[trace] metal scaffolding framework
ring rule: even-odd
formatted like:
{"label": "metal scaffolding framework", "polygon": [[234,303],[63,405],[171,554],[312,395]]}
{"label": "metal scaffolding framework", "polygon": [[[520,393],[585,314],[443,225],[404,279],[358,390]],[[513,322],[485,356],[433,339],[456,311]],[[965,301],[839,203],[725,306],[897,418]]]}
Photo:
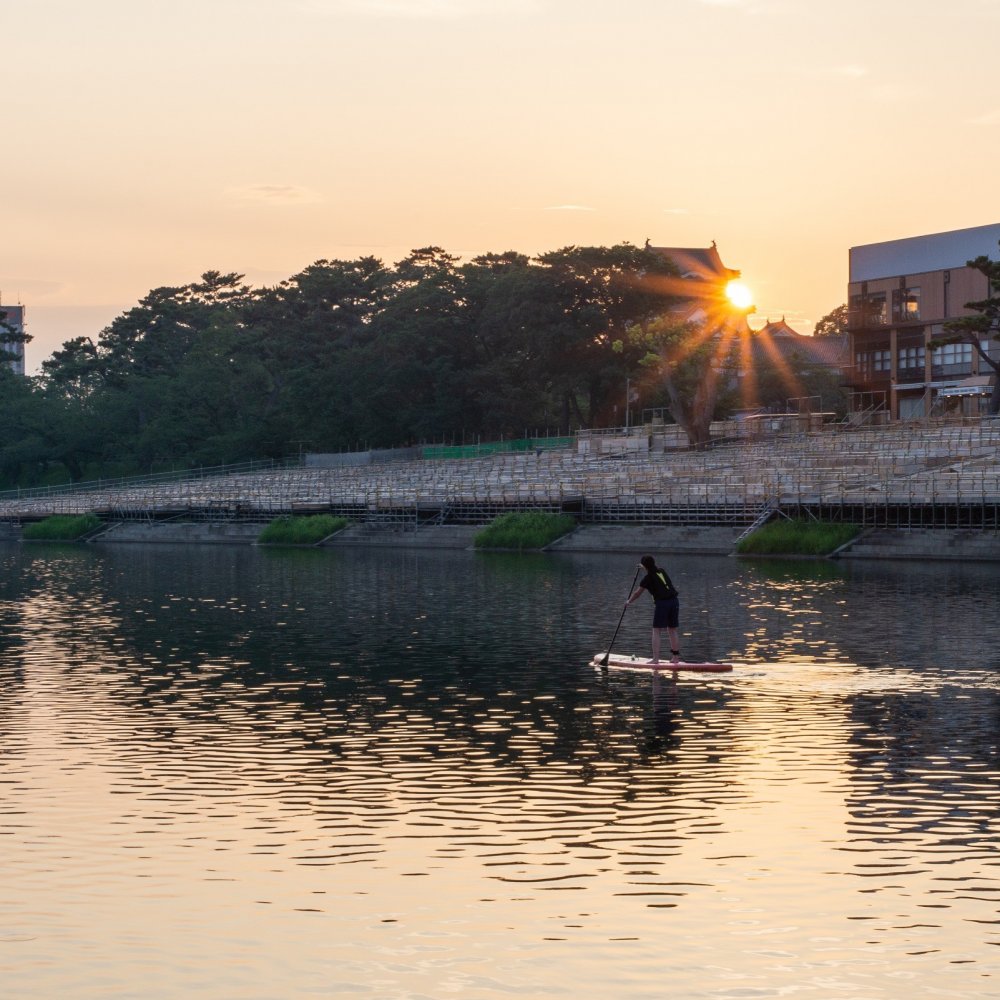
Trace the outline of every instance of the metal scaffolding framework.
{"label": "metal scaffolding framework", "polygon": [[277,516],[326,512],[346,516],[374,531],[389,528],[408,530],[439,524],[483,524],[508,511],[535,510],[570,512],[586,524],[751,525],[767,511],[889,527],[955,526],[1000,529],[1000,419],[852,427],[812,426],[800,433],[736,438],[703,452],[653,447],[654,435],[633,435],[638,444],[603,452],[594,431],[566,449],[459,459],[415,460],[333,468],[294,467],[248,470],[160,482],[92,484],[87,489],[0,494],[0,520],[34,520],[54,514],[95,513],[107,521],[189,519],[264,521]]}

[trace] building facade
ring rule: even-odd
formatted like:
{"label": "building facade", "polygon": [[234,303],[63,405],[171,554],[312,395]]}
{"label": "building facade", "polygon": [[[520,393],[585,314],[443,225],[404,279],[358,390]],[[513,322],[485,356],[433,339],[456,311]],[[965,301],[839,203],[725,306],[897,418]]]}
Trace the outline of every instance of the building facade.
{"label": "building facade", "polygon": [[15,374],[24,375],[25,369],[24,342],[23,338],[25,334],[25,307],[21,305],[0,305],[0,364],[6,364]]}
{"label": "building facade", "polygon": [[[984,413],[994,373],[970,344],[934,344],[943,335],[945,322],[970,314],[965,304],[989,297],[988,279],[966,262],[982,255],[996,260],[1000,241],[1000,223],[974,228],[853,247],[849,250],[848,321],[850,360],[844,371],[854,412],[869,411],[893,420],[908,420],[956,411],[968,414]],[[1000,360],[1000,343],[987,341],[981,345],[991,358]]]}

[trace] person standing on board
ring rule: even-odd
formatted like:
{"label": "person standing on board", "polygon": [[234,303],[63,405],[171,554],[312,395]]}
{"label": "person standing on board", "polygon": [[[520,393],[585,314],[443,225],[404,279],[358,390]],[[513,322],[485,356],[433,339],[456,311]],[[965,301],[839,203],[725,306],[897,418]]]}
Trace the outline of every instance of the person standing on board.
{"label": "person standing on board", "polygon": [[654,601],[654,613],[652,629],[652,664],[658,664],[661,644],[661,630],[666,627],[670,641],[671,663],[678,663],[680,655],[679,648],[679,600],[678,593],[665,570],[657,566],[654,557],[645,554],[640,561],[640,566],[647,572],[626,602],[626,606],[637,600],[644,592],[648,592]]}

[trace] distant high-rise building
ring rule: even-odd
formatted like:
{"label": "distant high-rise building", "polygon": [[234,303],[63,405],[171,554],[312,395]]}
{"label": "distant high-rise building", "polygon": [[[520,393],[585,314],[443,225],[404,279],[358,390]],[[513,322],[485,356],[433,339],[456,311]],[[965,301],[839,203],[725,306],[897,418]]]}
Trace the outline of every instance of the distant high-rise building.
{"label": "distant high-rise building", "polygon": [[25,307],[21,305],[0,305],[0,363],[6,364],[15,374],[23,375],[25,370],[24,342],[25,334]]}

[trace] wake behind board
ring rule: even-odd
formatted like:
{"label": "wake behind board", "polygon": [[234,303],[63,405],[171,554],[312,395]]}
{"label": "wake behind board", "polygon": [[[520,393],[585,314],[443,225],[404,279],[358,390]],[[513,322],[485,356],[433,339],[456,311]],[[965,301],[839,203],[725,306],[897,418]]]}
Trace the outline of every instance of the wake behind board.
{"label": "wake behind board", "polygon": [[691,663],[682,661],[675,664],[661,659],[659,663],[654,665],[646,658],[622,654],[613,654],[609,657],[607,665],[604,663],[605,653],[598,653],[590,665],[596,667],[645,672],[671,672],[678,671],[719,673],[732,671],[732,665],[725,663],[695,662]]}

